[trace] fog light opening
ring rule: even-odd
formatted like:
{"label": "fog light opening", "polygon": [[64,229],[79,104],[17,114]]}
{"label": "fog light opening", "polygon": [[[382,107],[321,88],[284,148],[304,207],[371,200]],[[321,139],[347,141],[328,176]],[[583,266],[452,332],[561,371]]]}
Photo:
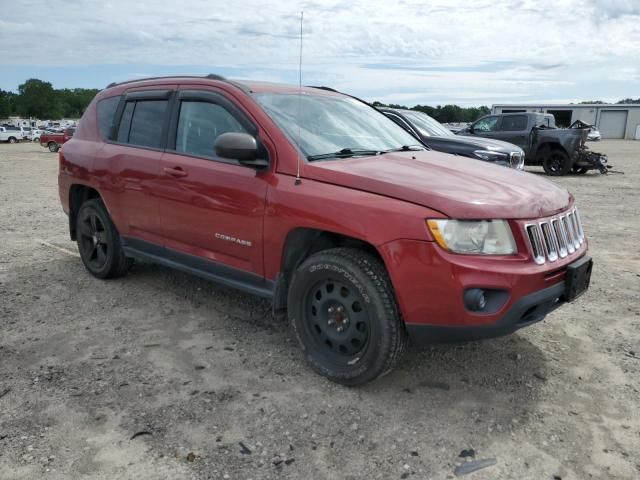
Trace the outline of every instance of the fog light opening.
{"label": "fog light opening", "polygon": [[474,311],[480,311],[484,310],[487,305],[487,299],[485,293],[482,289],[473,288],[466,291],[464,295],[464,301],[465,305],[469,310]]}

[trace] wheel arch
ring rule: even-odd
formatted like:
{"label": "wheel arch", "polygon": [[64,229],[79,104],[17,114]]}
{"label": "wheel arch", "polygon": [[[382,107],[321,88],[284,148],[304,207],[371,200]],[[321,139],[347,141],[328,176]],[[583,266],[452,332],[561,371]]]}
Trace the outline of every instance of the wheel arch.
{"label": "wheel arch", "polygon": [[80,208],[85,201],[95,198],[103,199],[97,190],[90,186],[82,184],[74,184],[70,186],[69,195],[69,231],[71,240],[76,241],[76,225],[77,215]]}
{"label": "wheel arch", "polygon": [[545,141],[539,146],[536,152],[536,159],[541,162],[546,154],[550,151],[555,150],[560,150],[569,156],[568,152],[565,148],[560,142],[554,141]]}
{"label": "wheel arch", "polygon": [[277,275],[273,301],[273,311],[276,318],[286,314],[287,308],[287,296],[291,278],[296,268],[306,259],[310,256],[321,251],[341,247],[358,248],[375,256],[385,265],[384,259],[376,247],[371,243],[362,239],[326,230],[312,228],[301,227],[290,230],[285,239],[281,257],[280,271]]}

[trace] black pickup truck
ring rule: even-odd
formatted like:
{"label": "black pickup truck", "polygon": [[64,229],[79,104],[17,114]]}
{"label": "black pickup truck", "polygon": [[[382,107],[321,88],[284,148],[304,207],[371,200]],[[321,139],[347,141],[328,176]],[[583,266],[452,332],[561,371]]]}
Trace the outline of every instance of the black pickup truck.
{"label": "black pickup truck", "polygon": [[517,145],[525,151],[525,164],[530,165],[542,165],[546,173],[554,176],[567,174],[571,172],[582,174],[592,169],[598,169],[602,174],[608,171],[606,155],[590,151],[585,144],[591,125],[576,120],[569,128],[556,128],[554,115],[539,113],[523,112],[488,115],[481,118],[465,129],[461,130],[457,135],[476,136],[501,140]]}

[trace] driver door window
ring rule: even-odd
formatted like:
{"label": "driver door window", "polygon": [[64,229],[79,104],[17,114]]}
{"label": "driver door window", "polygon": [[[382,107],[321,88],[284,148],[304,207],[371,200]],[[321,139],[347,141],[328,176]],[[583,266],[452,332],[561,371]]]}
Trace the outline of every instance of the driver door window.
{"label": "driver door window", "polygon": [[219,135],[230,132],[246,132],[245,128],[223,107],[215,103],[196,101],[181,101],[177,130],[175,151],[197,156],[215,157],[214,144]]}
{"label": "driver door window", "polygon": [[486,133],[493,132],[497,130],[498,120],[498,116],[492,116],[480,120],[474,124],[474,132],[481,133]]}

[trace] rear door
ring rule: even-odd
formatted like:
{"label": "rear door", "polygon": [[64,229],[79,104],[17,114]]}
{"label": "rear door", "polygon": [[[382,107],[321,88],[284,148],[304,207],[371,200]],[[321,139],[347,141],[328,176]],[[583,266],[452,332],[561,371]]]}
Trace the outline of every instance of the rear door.
{"label": "rear door", "polygon": [[528,146],[529,135],[528,126],[528,119],[527,115],[506,115],[502,117],[499,129],[493,138],[505,141],[516,145],[524,150],[526,150]]}
{"label": "rear door", "polygon": [[154,187],[159,175],[161,154],[166,145],[166,133],[169,117],[169,102],[173,89],[167,86],[156,89],[130,92],[123,97],[117,111],[115,124],[105,147],[97,154],[95,169],[102,182],[101,188],[111,215],[122,236],[162,245],[162,229]]}
{"label": "rear door", "polygon": [[161,175],[157,190],[166,246],[170,255],[174,252],[182,255],[177,260],[201,269],[211,270],[215,264],[259,275],[263,274],[262,240],[265,203],[269,172],[260,172],[231,160],[217,156],[214,150],[214,142],[219,135],[229,132],[247,132],[259,138],[259,129],[232,99],[216,89],[190,87],[179,91],[174,104],[166,152],[161,161]]}

